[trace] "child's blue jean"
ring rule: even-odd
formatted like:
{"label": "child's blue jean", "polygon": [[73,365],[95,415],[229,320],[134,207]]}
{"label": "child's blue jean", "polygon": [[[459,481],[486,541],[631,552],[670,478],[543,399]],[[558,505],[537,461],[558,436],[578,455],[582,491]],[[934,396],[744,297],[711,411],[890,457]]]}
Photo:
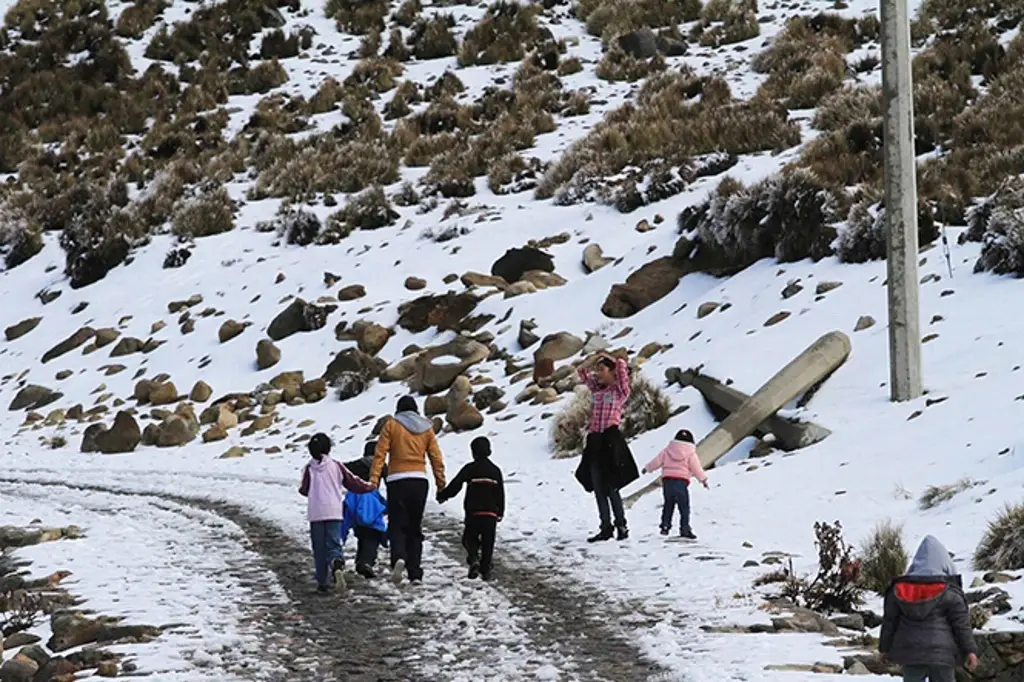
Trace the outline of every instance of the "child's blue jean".
{"label": "child's blue jean", "polygon": [[315,578],[318,586],[326,588],[329,584],[331,562],[335,559],[344,560],[341,538],[341,520],[336,520],[310,522],[310,532],[315,568]]}
{"label": "child's blue jean", "polygon": [[690,531],[690,504],[687,480],[678,478],[664,478],[662,482],[664,501],[661,523],[661,528],[667,530],[671,529],[673,513],[677,506],[680,513],[680,532]]}

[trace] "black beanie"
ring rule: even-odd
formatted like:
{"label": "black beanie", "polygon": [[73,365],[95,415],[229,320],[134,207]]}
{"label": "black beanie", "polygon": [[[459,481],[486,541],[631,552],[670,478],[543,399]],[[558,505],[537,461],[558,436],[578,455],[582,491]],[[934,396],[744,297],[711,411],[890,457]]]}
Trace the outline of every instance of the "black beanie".
{"label": "black beanie", "polygon": [[397,403],[396,412],[419,412],[414,398],[408,395],[400,398]]}
{"label": "black beanie", "polygon": [[471,451],[474,459],[483,459],[489,457],[491,453],[491,445],[489,440],[485,437],[476,437],[471,443]]}
{"label": "black beanie", "polygon": [[331,447],[331,443],[329,437],[324,433],[320,432],[311,437],[308,443],[308,449],[311,455],[315,456],[319,455],[321,456],[329,454]]}
{"label": "black beanie", "polygon": [[688,443],[694,443],[694,438],[691,432],[685,429],[680,429],[675,436],[675,440],[676,440]]}
{"label": "black beanie", "polygon": [[369,441],[364,444],[364,448],[363,457],[374,457],[377,441],[373,440],[374,441]]}

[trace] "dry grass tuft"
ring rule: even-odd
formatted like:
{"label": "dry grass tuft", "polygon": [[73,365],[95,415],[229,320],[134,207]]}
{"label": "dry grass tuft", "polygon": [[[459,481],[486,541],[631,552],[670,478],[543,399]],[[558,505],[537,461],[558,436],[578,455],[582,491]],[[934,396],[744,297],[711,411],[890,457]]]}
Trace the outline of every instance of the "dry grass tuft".
{"label": "dry grass tuft", "polygon": [[499,0],[489,7],[484,17],[466,33],[459,51],[458,62],[460,66],[484,65],[520,61],[529,52],[550,38],[550,32],[543,29],[538,25],[536,18],[538,11],[536,7],[531,5],[523,6],[513,0]]}
{"label": "dry grass tuft", "polygon": [[701,13],[701,0],[687,0],[668,2],[661,0],[579,0],[575,7],[575,15],[586,23],[587,33],[601,38],[607,44],[613,39],[641,28],[673,27],[698,19]]}
{"label": "dry grass tuft", "polygon": [[419,19],[412,25],[412,35],[409,41],[412,53],[417,59],[424,60],[443,58],[456,55],[458,48],[458,42],[451,30],[457,25],[454,16],[450,14],[437,14],[428,19]]}
{"label": "dry grass tuft", "polygon": [[153,26],[156,20],[170,4],[167,0],[137,0],[121,11],[115,25],[115,31],[117,35],[124,38],[135,39],[141,38],[148,29]]}
{"label": "dry grass tuft", "polygon": [[861,543],[859,555],[861,563],[860,582],[861,586],[880,595],[885,594],[893,580],[905,572],[909,559],[904,543],[902,526],[895,524],[889,519],[878,524],[866,540]]}
{"label": "dry grass tuft", "polygon": [[374,31],[382,32],[385,28],[385,20],[389,11],[389,3],[385,0],[328,0],[325,8],[326,16],[335,20],[338,30],[342,32],[361,35]]}
{"label": "dry grass tuft", "polygon": [[[864,192],[864,196],[854,203],[850,209],[845,225],[839,229],[835,246],[836,254],[842,263],[859,263],[886,258],[885,221],[885,210],[880,203],[880,190],[868,187]],[[925,199],[918,198],[918,228],[919,242],[921,246],[929,244],[938,237],[938,229],[935,224],[932,209]]]}
{"label": "dry grass tuft", "polygon": [[[685,168],[691,165],[693,157],[719,152],[741,154],[764,150],[782,150],[793,146],[800,141],[799,127],[790,120],[784,109],[760,99],[737,103],[733,98],[725,81],[714,77],[697,77],[690,69],[661,73],[650,78],[641,86],[634,103],[630,102],[611,112],[583,138],[574,143],[550,169],[538,187],[537,196],[542,199],[558,196],[558,202],[573,203],[591,197],[608,183],[606,179],[633,167],[644,175],[668,168]],[[606,197],[615,193],[600,191]]]}
{"label": "dry grass tuft", "polygon": [[606,50],[596,68],[596,75],[603,80],[612,81],[626,81],[631,82],[643,79],[653,74],[663,72],[666,68],[665,62],[659,53],[648,59],[639,59],[627,53],[616,43]]}
{"label": "dry grass tuft", "polygon": [[710,0],[703,8],[700,21],[694,25],[691,31],[690,38],[705,47],[715,47],[742,42],[760,35],[760,25],[757,19],[757,0],[745,0],[738,2],[731,0]]}
{"label": "dry grass tuft", "polygon": [[401,62],[388,58],[372,57],[358,62],[350,75],[344,80],[343,85],[347,88],[357,88],[364,87],[374,92],[383,93],[393,89],[396,85],[396,79],[405,71]]}
{"label": "dry grass tuft", "polygon": [[950,484],[935,486],[936,485],[928,486],[918,501],[920,510],[929,510],[947,502],[960,493],[968,490],[978,484],[969,478],[964,478],[954,483]]}
{"label": "dry grass tuft", "polygon": [[975,551],[973,559],[974,569],[981,571],[999,571],[1018,570],[1024,568],[1024,504],[1007,505],[1001,513],[990,522],[987,529]]}

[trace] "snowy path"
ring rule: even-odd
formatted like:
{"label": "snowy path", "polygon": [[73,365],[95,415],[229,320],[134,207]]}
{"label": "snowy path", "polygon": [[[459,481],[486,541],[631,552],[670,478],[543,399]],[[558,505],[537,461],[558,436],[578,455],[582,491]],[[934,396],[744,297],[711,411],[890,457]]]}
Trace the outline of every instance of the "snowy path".
{"label": "snowy path", "polygon": [[[131,485],[110,485],[110,477],[77,474],[71,483],[46,470],[22,471],[0,480],[4,493],[31,488],[40,502],[56,492],[90,501],[110,514],[129,508],[172,508],[179,514],[216,518],[225,540],[235,558],[218,578],[233,587],[230,598],[259,632],[260,645],[248,653],[265,670],[279,671],[262,679],[355,680],[452,680],[627,680],[668,679],[664,670],[641,654],[630,638],[613,624],[635,621],[635,614],[623,611],[624,605],[576,584],[554,570],[501,553],[496,559],[495,582],[466,581],[457,525],[443,518],[428,518],[424,585],[396,587],[383,580],[367,583],[350,573],[350,591],[346,598],[317,595],[312,588],[304,533],[253,509],[275,497],[294,494],[294,485],[265,479],[134,472]],[[207,537],[203,554],[221,543]],[[273,598],[279,585],[288,597]],[[192,562],[194,552],[181,557]],[[229,488],[231,501],[223,501]],[[234,501],[248,499],[244,507]],[[263,504],[264,512],[275,507]]]}

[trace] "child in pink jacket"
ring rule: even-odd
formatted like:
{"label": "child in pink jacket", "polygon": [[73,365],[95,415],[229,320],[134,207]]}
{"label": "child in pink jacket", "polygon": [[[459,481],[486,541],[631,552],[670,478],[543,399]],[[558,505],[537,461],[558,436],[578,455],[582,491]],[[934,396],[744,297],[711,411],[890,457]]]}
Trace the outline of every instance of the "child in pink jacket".
{"label": "child in pink jacket", "polygon": [[696,540],[696,537],[690,527],[690,508],[688,487],[691,478],[696,478],[708,489],[708,477],[702,467],[696,452],[693,435],[686,429],[677,432],[673,441],[643,468],[643,473],[663,469],[662,477],[664,500],[660,529],[661,535],[669,535],[674,509],[678,506],[680,513],[680,537]]}

